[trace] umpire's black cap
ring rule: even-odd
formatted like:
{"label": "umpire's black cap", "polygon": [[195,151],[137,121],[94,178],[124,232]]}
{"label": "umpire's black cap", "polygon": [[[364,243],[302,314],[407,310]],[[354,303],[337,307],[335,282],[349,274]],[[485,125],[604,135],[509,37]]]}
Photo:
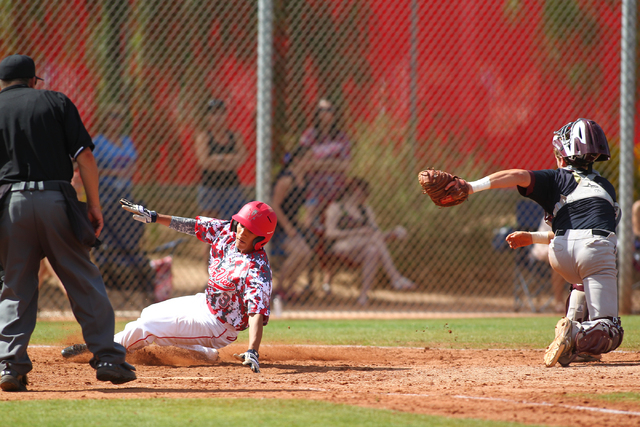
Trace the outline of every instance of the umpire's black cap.
{"label": "umpire's black cap", "polygon": [[0,63],[0,80],[9,81],[22,78],[30,78],[37,77],[35,79],[44,80],[36,75],[35,68],[35,63],[32,58],[26,55],[14,54],[3,59]]}

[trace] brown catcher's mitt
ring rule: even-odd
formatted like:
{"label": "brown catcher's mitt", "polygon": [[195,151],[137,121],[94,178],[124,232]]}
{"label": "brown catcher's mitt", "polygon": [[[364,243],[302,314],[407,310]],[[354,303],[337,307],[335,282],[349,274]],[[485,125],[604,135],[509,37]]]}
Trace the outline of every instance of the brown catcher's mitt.
{"label": "brown catcher's mitt", "polygon": [[423,194],[428,194],[436,206],[445,207],[449,207],[457,205],[467,200],[469,188],[466,181],[445,171],[437,170],[429,168],[419,173],[419,182],[423,189]]}

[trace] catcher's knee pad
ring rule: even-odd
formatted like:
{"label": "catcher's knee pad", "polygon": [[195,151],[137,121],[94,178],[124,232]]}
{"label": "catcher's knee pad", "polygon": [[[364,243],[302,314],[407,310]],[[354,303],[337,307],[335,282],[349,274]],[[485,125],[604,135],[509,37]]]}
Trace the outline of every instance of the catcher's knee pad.
{"label": "catcher's knee pad", "polygon": [[618,317],[612,320],[606,319],[600,319],[593,321],[583,322],[575,338],[576,346],[575,353],[601,354],[606,353],[614,350],[619,347],[623,340],[624,332]]}

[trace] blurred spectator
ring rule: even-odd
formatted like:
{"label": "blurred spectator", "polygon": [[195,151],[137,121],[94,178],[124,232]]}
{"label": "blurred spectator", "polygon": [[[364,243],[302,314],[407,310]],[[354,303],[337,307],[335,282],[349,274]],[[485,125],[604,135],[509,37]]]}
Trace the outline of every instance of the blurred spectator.
{"label": "blurred spectator", "polygon": [[328,99],[320,99],[313,118],[312,127],[308,128],[300,138],[300,145],[304,147],[310,147],[313,153],[314,161],[311,169],[308,173],[309,184],[305,209],[305,218],[304,222],[307,227],[311,226],[319,217],[329,203],[334,200],[344,187],[346,180],[346,174],[350,165],[351,157],[351,143],[342,128],[341,118],[333,104]]}
{"label": "blurred spectator", "polygon": [[304,204],[307,187],[306,174],[309,170],[313,161],[313,154],[308,147],[296,147],[292,154],[286,156],[284,168],[276,180],[272,198],[272,206],[278,218],[278,222],[273,241],[275,245],[280,245],[285,254],[285,259],[280,269],[278,284],[273,293],[286,301],[293,297],[291,290],[303,270],[308,267],[313,255],[312,247],[315,243],[315,236],[310,228],[302,226],[300,219],[300,211]]}
{"label": "blurred spectator", "polygon": [[104,219],[104,227],[101,237],[102,245],[94,250],[95,259],[104,277],[106,286],[121,289],[139,288],[152,297],[155,278],[155,273],[146,254],[140,246],[144,231],[143,225],[131,221],[127,212],[120,208],[119,199],[135,200],[132,194],[133,183],[132,179],[138,157],[138,153],[133,142],[126,132],[127,112],[121,104],[112,104],[107,108],[101,133],[94,137],[95,148],[93,152],[97,162],[100,177],[99,186]]}
{"label": "blurred spectator", "polygon": [[219,99],[212,99],[207,104],[206,119],[204,129],[197,134],[195,142],[196,155],[198,165],[202,170],[201,180],[197,197],[200,211],[203,216],[224,219],[228,219],[250,200],[247,194],[247,190],[241,185],[237,170],[247,160],[247,152],[241,135],[230,130],[228,124],[228,111],[225,102]]}
{"label": "blurred spectator", "polygon": [[632,208],[632,228],[636,243],[636,250],[640,249],[637,242],[640,238],[640,200],[638,200],[633,203]]}
{"label": "blurred spectator", "polygon": [[325,238],[327,242],[329,253],[337,254],[362,265],[362,284],[361,293],[358,299],[359,305],[365,305],[368,300],[368,292],[372,286],[377,270],[381,265],[395,290],[406,290],[415,288],[415,284],[407,278],[401,275],[395,266],[386,244],[389,239],[402,239],[406,237],[406,230],[400,226],[391,231],[382,232],[377,225],[373,211],[367,201],[369,194],[369,185],[364,179],[354,178],[349,181],[339,199],[329,204],[325,216]]}

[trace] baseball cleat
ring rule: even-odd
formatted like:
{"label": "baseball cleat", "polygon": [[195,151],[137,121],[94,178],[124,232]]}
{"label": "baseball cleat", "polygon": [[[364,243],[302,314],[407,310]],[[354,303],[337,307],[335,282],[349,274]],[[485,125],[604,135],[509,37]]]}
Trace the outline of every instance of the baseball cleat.
{"label": "baseball cleat", "polygon": [[80,355],[89,351],[87,345],[85,344],[75,344],[70,346],[63,349],[61,353],[64,358],[69,358]]}
{"label": "baseball cleat", "polygon": [[557,363],[559,358],[569,352],[571,347],[571,342],[572,322],[568,318],[564,317],[559,320],[555,328],[555,339],[547,348],[545,352],[544,359],[545,366],[552,367]]}
{"label": "baseball cleat", "polygon": [[596,362],[600,362],[602,357],[601,355],[594,355],[585,353],[581,353],[577,354],[578,353],[570,354],[571,353],[561,356],[558,360],[558,362],[561,366],[566,367],[571,363],[583,363]]}
{"label": "baseball cleat", "polygon": [[134,367],[126,362],[122,364],[118,365],[106,362],[98,362],[96,366],[96,378],[100,381],[109,381],[113,384],[119,385],[131,381],[136,380],[135,367]]}
{"label": "baseball cleat", "polygon": [[18,392],[27,391],[26,385],[28,385],[27,375],[19,375],[15,372],[9,369],[2,371],[0,382],[0,387],[3,391],[12,392]]}

